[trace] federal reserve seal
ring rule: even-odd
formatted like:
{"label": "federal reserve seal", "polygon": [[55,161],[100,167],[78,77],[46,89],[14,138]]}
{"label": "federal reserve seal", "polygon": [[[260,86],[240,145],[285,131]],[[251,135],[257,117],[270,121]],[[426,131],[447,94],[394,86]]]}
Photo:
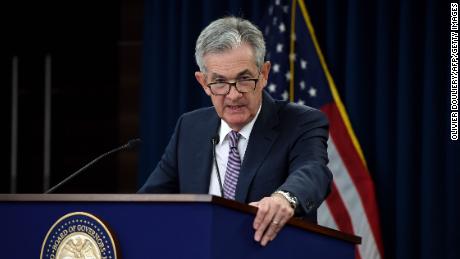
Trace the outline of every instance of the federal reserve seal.
{"label": "federal reserve seal", "polygon": [[65,215],[56,221],[49,230],[43,242],[40,259],[117,259],[116,249],[114,240],[106,225],[94,215],[84,212],[74,212]]}

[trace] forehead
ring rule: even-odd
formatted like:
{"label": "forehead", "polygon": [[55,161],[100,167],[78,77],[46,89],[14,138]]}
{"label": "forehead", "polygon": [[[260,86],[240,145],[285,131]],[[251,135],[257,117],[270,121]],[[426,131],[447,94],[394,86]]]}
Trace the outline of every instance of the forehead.
{"label": "forehead", "polygon": [[208,73],[211,77],[222,76],[220,77],[232,78],[236,77],[242,73],[245,72],[253,75],[257,74],[257,66],[255,62],[255,59],[252,48],[248,44],[244,44],[230,50],[219,53],[209,53],[204,56],[203,60],[207,70],[207,75]]}

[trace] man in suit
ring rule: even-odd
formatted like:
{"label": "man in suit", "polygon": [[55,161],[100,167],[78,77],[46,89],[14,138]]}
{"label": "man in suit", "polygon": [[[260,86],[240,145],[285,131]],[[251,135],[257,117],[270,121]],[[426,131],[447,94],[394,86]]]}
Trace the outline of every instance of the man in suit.
{"label": "man in suit", "polygon": [[[332,175],[327,167],[328,159],[327,155],[328,121],[321,112],[310,107],[274,100],[264,91],[270,72],[270,62],[264,62],[265,44],[262,33],[249,21],[234,17],[226,17],[213,22],[202,31],[196,43],[196,60],[200,70],[194,74],[202,88],[212,101],[213,107],[200,109],[184,114],[179,118],[173,135],[160,162],[140,190],[143,193],[208,193],[256,206],[258,211],[253,224],[255,232],[254,239],[264,246],[275,237],[289,219],[296,215],[316,222],[316,210],[328,194]],[[213,154],[215,149],[215,162]]]}

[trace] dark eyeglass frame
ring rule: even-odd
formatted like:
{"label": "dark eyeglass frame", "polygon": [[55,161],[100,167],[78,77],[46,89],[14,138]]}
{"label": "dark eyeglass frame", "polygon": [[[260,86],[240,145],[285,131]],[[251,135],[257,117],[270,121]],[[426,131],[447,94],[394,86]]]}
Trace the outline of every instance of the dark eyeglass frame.
{"label": "dark eyeglass frame", "polygon": [[[251,92],[251,91],[242,91],[239,89],[238,88],[238,83],[244,81],[252,81],[254,82],[254,86],[252,90],[253,93],[254,92],[257,86],[258,80],[259,82],[260,77],[258,78],[253,78],[236,80],[233,82],[227,82],[229,81],[223,82],[215,82],[207,84],[207,86],[210,90],[213,95],[218,96],[223,96],[228,95],[230,91],[232,86],[234,86],[236,90],[240,93],[246,93]],[[227,92],[222,94],[217,94],[213,92],[213,90],[212,86],[218,84],[226,84],[229,86]]]}

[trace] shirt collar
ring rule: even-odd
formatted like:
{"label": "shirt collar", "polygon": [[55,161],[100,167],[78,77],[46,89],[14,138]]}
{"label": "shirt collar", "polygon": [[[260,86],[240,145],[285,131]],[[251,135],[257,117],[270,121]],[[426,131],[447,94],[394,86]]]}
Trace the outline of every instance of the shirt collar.
{"label": "shirt collar", "polygon": [[[258,117],[261,110],[261,108],[262,104],[261,103],[255,117],[239,131],[240,135],[247,140],[248,140],[255,122]],[[222,119],[221,120],[221,124],[219,132],[219,139],[220,137],[219,143],[222,143],[228,134],[232,130],[228,124]]]}

